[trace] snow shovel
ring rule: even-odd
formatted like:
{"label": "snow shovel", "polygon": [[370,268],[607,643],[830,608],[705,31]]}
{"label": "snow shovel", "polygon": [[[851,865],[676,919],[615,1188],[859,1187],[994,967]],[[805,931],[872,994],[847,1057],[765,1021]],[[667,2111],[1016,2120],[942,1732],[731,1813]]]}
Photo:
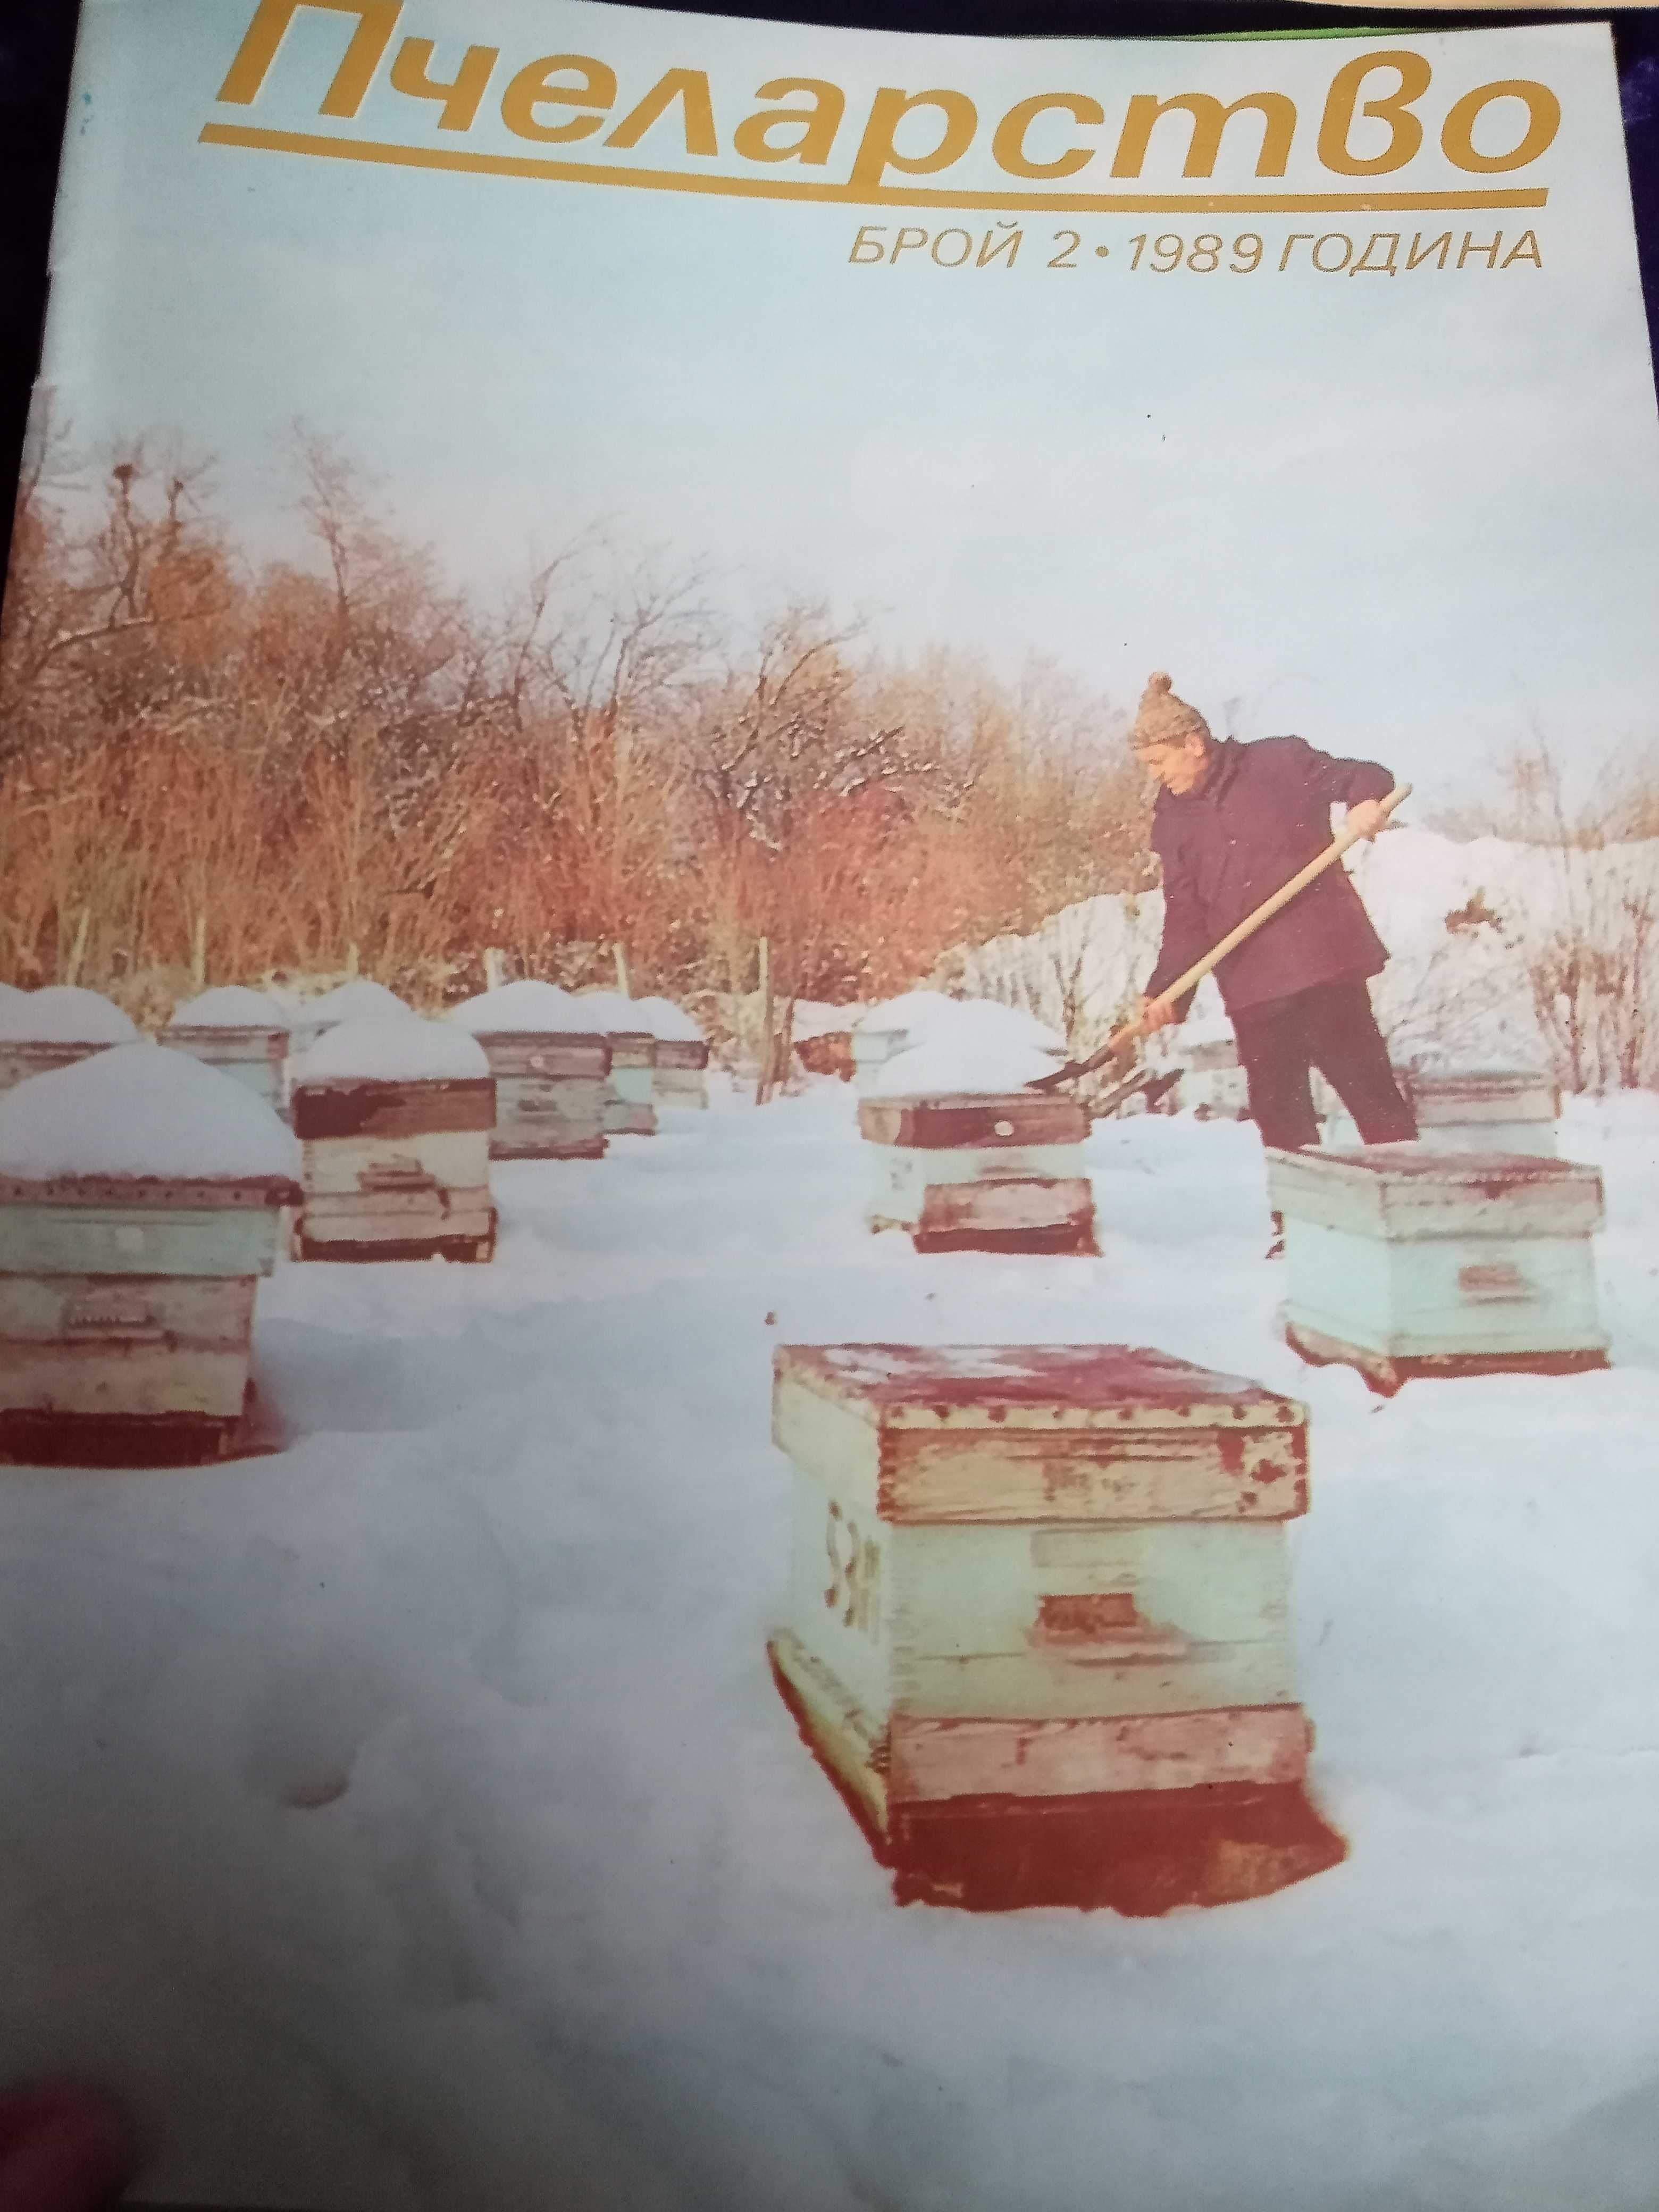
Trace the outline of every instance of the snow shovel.
{"label": "snow shovel", "polygon": [[[1231,930],[1212,950],[1188,969],[1151,1002],[1154,1007],[1171,1006],[1214,969],[1220,961],[1344,855],[1359,838],[1358,832],[1344,828],[1328,848]],[[1147,1034],[1143,1019],[1139,1018],[1119,1027],[1095,1053],[1082,1062],[1067,1062],[1052,1073],[1033,1080],[1027,1087],[1042,1092],[1083,1076],[1127,1053]],[[1389,815],[1411,794],[1411,784],[1395,786],[1380,804]]]}

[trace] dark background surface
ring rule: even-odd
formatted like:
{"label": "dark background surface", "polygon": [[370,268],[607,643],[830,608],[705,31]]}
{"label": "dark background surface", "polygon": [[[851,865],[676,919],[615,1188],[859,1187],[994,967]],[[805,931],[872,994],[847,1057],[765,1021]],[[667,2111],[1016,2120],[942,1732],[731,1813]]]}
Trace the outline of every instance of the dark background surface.
{"label": "dark background surface", "polygon": [[[47,246],[76,15],[73,0],[0,0],[0,510],[9,525],[23,429],[46,306]],[[826,5],[823,0],[729,0],[701,11],[866,27],[983,34],[1147,36],[1356,23],[1352,11],[1267,0],[912,0],[908,6],[884,0]],[[1659,334],[1659,8],[1605,10],[1613,24],[1650,331]],[[1377,11],[1387,31],[1549,20],[1549,11],[1393,17]]]}

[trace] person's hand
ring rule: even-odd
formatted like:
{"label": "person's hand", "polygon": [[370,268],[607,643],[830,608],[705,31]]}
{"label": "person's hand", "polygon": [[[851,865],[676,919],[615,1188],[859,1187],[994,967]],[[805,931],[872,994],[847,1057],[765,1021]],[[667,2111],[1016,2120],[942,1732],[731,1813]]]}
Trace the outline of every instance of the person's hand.
{"label": "person's hand", "polygon": [[99,2212],[113,2203],[135,2171],[138,2160],[132,2124],[117,2100],[100,2087],[76,2081],[52,2080],[0,2092],[0,2212]]}
{"label": "person's hand", "polygon": [[1143,1035],[1149,1035],[1176,1024],[1177,1018],[1172,1006],[1162,1000],[1142,995],[1139,1001],[1137,1021]]}
{"label": "person's hand", "polygon": [[1361,839],[1372,839],[1389,823],[1390,815],[1379,800],[1363,800],[1348,808],[1344,829]]}

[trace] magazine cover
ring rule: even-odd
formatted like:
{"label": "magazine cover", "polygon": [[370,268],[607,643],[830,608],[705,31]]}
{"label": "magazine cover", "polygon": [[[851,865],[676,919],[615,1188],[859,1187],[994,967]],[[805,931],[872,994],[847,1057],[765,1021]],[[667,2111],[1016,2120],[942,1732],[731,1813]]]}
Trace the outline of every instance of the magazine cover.
{"label": "magazine cover", "polygon": [[1393,22],[1298,38],[999,40],[814,27],[548,0],[86,0],[53,240],[52,296],[0,632],[0,2154],[39,2160],[31,2206],[76,2212],[140,2158],[137,2201],[358,2212],[473,2206],[1127,2212],[1637,2211],[1659,2160],[1655,1427],[1659,1425],[1659,430],[1608,27],[1591,21],[1448,31]]}

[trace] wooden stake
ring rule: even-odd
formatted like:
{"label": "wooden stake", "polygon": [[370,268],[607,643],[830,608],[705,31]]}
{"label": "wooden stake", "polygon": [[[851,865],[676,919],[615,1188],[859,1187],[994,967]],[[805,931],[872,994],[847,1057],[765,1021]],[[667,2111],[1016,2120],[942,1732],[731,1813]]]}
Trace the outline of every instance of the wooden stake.
{"label": "wooden stake", "polygon": [[774,1016],[773,989],[769,938],[763,936],[759,941],[759,976],[762,1006],[762,1039],[756,1097],[757,1104],[765,1103],[769,1096],[773,1050],[772,1039]]}
{"label": "wooden stake", "polygon": [[82,906],[63,980],[68,984],[74,985],[77,981],[85,951],[89,927],[90,908],[87,904]]}
{"label": "wooden stake", "polygon": [[622,942],[618,941],[614,945],[614,954],[618,990],[624,998],[632,998],[632,994],[625,949]]}

